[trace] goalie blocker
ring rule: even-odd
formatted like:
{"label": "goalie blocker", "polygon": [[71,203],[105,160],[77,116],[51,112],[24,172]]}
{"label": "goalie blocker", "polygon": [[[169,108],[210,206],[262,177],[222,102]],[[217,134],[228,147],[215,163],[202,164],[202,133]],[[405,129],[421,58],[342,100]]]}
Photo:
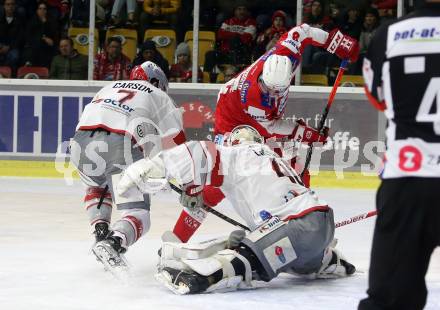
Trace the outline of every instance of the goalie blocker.
{"label": "goalie blocker", "polygon": [[238,289],[248,289],[254,287],[253,280],[270,281],[282,272],[306,276],[310,278],[335,278],[349,275],[355,273],[355,267],[343,259],[332,243],[334,232],[334,224],[333,213],[331,209],[325,212],[319,211],[313,212],[303,217],[285,222],[275,216],[270,218],[254,231],[245,237],[243,231],[233,232],[229,238],[216,239],[197,244],[188,244],[169,242],[164,242],[158,272],[155,277],[163,284],[177,294],[191,294],[218,291],[228,291]]}

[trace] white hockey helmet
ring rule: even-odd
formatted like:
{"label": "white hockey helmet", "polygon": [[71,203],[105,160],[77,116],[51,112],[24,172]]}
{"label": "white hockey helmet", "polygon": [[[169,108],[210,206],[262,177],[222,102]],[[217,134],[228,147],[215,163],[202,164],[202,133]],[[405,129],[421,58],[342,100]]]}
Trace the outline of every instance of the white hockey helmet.
{"label": "white hockey helmet", "polygon": [[262,82],[263,90],[264,92],[268,92],[271,94],[281,94],[285,92],[289,87],[294,74],[293,69],[292,62],[287,56],[275,55],[269,55],[264,64],[262,74],[260,80]]}
{"label": "white hockey helmet", "polygon": [[140,65],[134,67],[131,71],[130,76],[130,80],[144,80],[148,82],[166,92],[168,92],[168,81],[166,76],[162,69],[154,63],[150,61],[146,61]]}
{"label": "white hockey helmet", "polygon": [[248,125],[239,125],[234,128],[231,132],[227,139],[226,144],[226,145],[231,146],[242,144],[263,143],[264,141],[263,137],[260,134],[256,129]]}

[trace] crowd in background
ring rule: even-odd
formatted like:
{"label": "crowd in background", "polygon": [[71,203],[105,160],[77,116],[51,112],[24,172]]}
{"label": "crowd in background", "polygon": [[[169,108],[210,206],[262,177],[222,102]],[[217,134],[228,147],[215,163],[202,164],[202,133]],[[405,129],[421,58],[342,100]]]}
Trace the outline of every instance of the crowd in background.
{"label": "crowd in background", "polygon": [[[97,80],[114,80],[128,78],[130,69],[146,60],[153,61],[161,67],[170,79],[175,82],[186,82],[191,81],[192,62],[190,48],[184,41],[185,31],[192,30],[193,16],[193,0],[96,0],[96,27],[100,33],[116,28],[134,29],[138,32],[137,54],[133,61],[122,52],[122,41],[120,37],[111,37],[94,43],[100,45],[94,60],[93,78]],[[89,27],[89,0],[3,0],[0,9],[0,66],[11,67],[12,77],[16,77],[18,68],[23,66],[44,67],[49,70],[49,79],[87,79],[88,69],[88,57],[75,50],[73,40],[67,36],[69,27]],[[216,77],[221,73],[223,82],[228,80],[274,45],[280,36],[297,23],[296,18],[296,1],[286,0],[256,0],[252,1],[232,0],[200,0],[200,30],[208,30],[216,33],[215,48],[206,53],[203,66],[198,73],[198,80],[202,82],[205,71],[212,83],[220,80]],[[362,58],[377,27],[382,23],[396,17],[397,0],[348,1],[344,0],[303,0],[303,22],[328,31],[337,28],[360,41],[361,59],[349,68],[351,74],[360,74]],[[305,50],[303,56],[303,72],[317,74],[330,74],[331,70],[338,65],[338,60],[322,50],[312,46]],[[172,64],[157,50],[157,43],[151,40],[143,41],[145,31],[151,28],[167,28],[175,30],[177,46]]]}

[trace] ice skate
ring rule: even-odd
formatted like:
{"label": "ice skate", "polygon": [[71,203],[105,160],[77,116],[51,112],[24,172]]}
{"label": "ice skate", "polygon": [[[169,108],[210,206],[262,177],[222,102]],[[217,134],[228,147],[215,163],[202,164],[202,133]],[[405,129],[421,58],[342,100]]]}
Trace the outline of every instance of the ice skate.
{"label": "ice skate", "polygon": [[328,258],[324,258],[324,261],[320,271],[316,275],[317,278],[326,279],[338,278],[350,276],[356,272],[356,267],[347,261],[342,255],[339,251],[333,248],[329,248],[327,254]]}
{"label": "ice skate", "polygon": [[110,236],[103,240],[96,243],[92,249],[93,254],[96,256],[97,260],[103,264],[105,269],[109,271],[118,278],[123,278],[128,275],[129,267],[127,260],[123,254],[126,250],[121,245],[121,239],[117,237],[113,237],[110,233]]}
{"label": "ice skate", "polygon": [[198,274],[194,272],[189,272],[167,267],[159,270],[155,277],[158,281],[164,285],[176,294],[182,295],[187,294],[195,294],[204,292],[210,286],[209,282],[208,277]]}

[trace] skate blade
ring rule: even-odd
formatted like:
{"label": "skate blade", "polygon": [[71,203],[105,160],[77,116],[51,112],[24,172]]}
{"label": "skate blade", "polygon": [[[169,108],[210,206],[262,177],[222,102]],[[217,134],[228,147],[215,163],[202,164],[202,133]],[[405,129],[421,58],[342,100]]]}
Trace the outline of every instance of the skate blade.
{"label": "skate blade", "polygon": [[117,254],[114,250],[107,246],[98,243],[92,248],[92,252],[95,256],[98,261],[103,265],[105,270],[109,272],[115,277],[121,280],[126,280],[129,276],[129,266],[127,261],[123,254]]}
{"label": "skate blade", "polygon": [[172,283],[172,279],[169,273],[165,271],[162,270],[160,271],[154,275],[157,281],[159,282],[169,289],[174,293],[178,295],[182,295],[189,294],[190,290],[189,287],[182,283],[179,283],[179,285]]}

